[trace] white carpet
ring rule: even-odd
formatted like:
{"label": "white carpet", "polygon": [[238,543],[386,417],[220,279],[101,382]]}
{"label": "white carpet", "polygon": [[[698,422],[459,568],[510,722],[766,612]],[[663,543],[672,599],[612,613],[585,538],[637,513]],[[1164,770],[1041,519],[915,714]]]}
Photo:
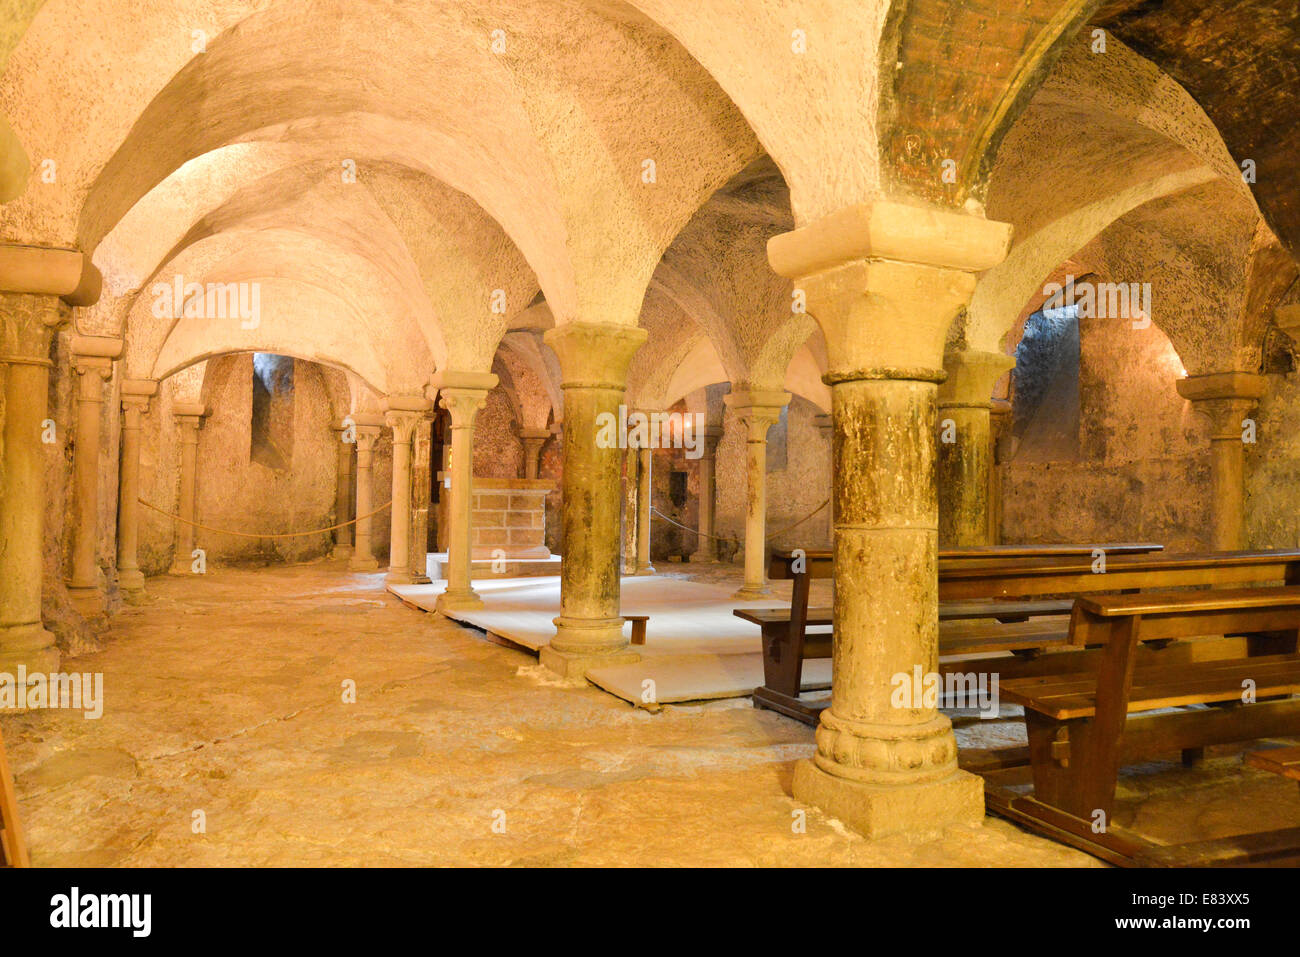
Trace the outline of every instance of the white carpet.
{"label": "white carpet", "polygon": [[[759,627],[733,616],[732,609],[783,607],[781,600],[733,601],[732,589],[655,576],[622,578],[622,614],[648,616],[646,645],[633,648],[643,657],[640,663],[596,669],[588,675],[593,684],[634,704],[650,704],[747,696],[763,681]],[[556,576],[475,581],[474,586],[486,605],[483,609],[455,611],[449,616],[536,652],[549,642],[555,631],[553,620],[560,610],[560,579]],[[432,612],[445,581],[422,585],[389,585],[388,590],[412,605]],[[804,684],[805,689],[827,688],[831,680],[829,659],[807,661]],[[653,702],[644,702],[646,679],[654,682]]]}

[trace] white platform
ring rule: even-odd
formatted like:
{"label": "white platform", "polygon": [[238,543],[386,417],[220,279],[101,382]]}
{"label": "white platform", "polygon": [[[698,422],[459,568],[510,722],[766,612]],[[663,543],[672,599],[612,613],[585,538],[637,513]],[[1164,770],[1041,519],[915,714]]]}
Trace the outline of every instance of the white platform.
{"label": "white platform", "polygon": [[[634,648],[643,658],[635,664],[596,669],[587,676],[592,683],[632,703],[643,704],[643,681],[654,681],[654,704],[746,696],[763,681],[759,626],[733,616],[733,609],[783,607],[781,600],[742,602],[731,599],[732,589],[655,576],[622,578],[622,614],[648,616],[646,645]],[[555,631],[553,620],[561,609],[559,576],[474,581],[474,587],[485,603],[482,609],[452,612],[451,617],[534,651],[549,643]],[[446,582],[421,585],[389,585],[388,590],[413,606],[432,612]],[[824,659],[806,662],[804,688],[811,689],[830,686],[830,660]]]}

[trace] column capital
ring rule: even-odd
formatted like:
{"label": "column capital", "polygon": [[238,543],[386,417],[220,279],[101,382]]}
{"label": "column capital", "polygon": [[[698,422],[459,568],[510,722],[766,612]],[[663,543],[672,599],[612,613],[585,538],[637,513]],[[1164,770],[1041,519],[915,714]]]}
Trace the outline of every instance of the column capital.
{"label": "column capital", "polygon": [[648,338],[648,332],[642,327],[601,323],[574,322],[558,326],[545,332],[542,339],[555,353],[560,362],[563,388],[596,388],[622,391],[626,386],[627,371],[633,356]]}
{"label": "column capital", "polygon": [[723,397],[724,404],[734,412],[747,426],[749,431],[748,442],[763,442],[770,427],[779,421],[782,410],[789,402],[792,396],[787,392],[768,390],[749,390],[730,393]]}
{"label": "column capital", "polygon": [[1241,417],[1251,411],[1267,388],[1267,378],[1262,375],[1239,372],[1227,372],[1193,376],[1178,380],[1175,385],[1179,395],[1192,402],[1194,410],[1210,418],[1212,439],[1241,439]]}
{"label": "column capital", "polygon": [[58,297],[71,306],[91,306],[98,300],[102,289],[102,276],[86,254],[74,249],[63,249],[11,244],[0,245],[0,291],[29,294],[46,297]]}
{"label": "column capital", "polygon": [[533,429],[531,428],[521,428],[518,434],[520,439],[524,441],[545,441],[551,438],[553,432],[548,428]]}
{"label": "column capital", "polygon": [[120,384],[121,400],[125,407],[129,402],[133,404],[141,404],[141,408],[147,408],[150,399],[158,393],[159,381],[150,379],[123,379]]}
{"label": "column capital", "polygon": [[470,372],[447,369],[442,371],[434,377],[433,387],[440,392],[447,389],[476,389],[485,391],[490,391],[498,385],[499,381],[498,376],[490,372]]}
{"label": "column capital", "polygon": [[355,427],[355,439],[358,452],[371,452],[375,442],[381,434],[382,425],[370,422],[362,423],[359,418]]}
{"label": "column capital", "polygon": [[406,445],[411,442],[414,431],[420,420],[426,417],[427,412],[396,409],[391,409],[385,413],[385,424],[392,430],[394,443]]}
{"label": "column capital", "polygon": [[121,339],[105,337],[73,335],[70,342],[72,369],[81,381],[81,398],[96,401],[102,401],[102,383],[112,376],[114,362],[121,354],[123,343]]}
{"label": "column capital", "polygon": [[211,413],[211,408],[204,402],[174,401],[171,409],[173,416],[179,419],[189,419],[200,420]]}
{"label": "column capital", "polygon": [[445,386],[439,390],[439,404],[450,413],[452,429],[472,428],[478,411],[485,407],[489,390],[482,388],[450,388]]}
{"label": "column capital", "polygon": [[32,364],[50,366],[49,354],[53,333],[69,321],[70,311],[66,304],[54,297],[34,294],[0,293],[0,329],[3,333],[3,339],[0,343],[0,363],[15,364]]}
{"label": "column capital", "polygon": [[947,378],[939,387],[937,401],[940,408],[964,407],[971,408],[992,408],[992,387],[1015,366],[1015,358],[999,352],[989,352],[978,350],[965,350],[945,353],[943,363]]}
{"label": "column capital", "polygon": [[768,258],[775,272],[792,279],[805,293],[808,309],[820,326],[826,340],[830,370],[824,380],[831,384],[843,381],[890,378],[942,382],[941,357],[949,326],[959,310],[971,300],[977,274],[1003,260],[1010,245],[1011,225],[964,214],[883,200],[843,209],[805,227],[769,239]]}

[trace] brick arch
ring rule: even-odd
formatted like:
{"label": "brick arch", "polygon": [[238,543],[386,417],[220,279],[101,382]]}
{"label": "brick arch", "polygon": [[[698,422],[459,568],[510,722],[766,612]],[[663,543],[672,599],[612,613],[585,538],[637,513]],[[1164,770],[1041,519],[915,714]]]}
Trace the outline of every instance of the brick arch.
{"label": "brick arch", "polygon": [[[884,28],[879,63],[881,81],[880,112],[882,177],[887,190],[937,205],[962,206],[971,200],[983,204],[998,144],[1045,78],[1067,43],[1089,19],[1100,0],[903,0],[892,5]],[[943,181],[945,160],[955,163],[953,182]]]}

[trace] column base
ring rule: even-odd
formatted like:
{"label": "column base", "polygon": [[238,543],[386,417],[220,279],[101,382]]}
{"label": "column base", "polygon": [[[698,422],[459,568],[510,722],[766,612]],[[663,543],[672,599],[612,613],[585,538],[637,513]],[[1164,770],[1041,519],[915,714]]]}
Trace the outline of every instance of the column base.
{"label": "column base", "polygon": [[766,599],[773,596],[773,591],[770,585],[765,584],[756,586],[747,584],[731,596],[732,600],[749,601]]}
{"label": "column base", "polygon": [[480,596],[470,588],[462,591],[446,592],[438,596],[435,605],[435,611],[444,614],[448,611],[455,610],[472,610],[484,608],[484,603]]}
{"label": "column base", "polygon": [[72,605],[83,618],[89,619],[104,616],[106,608],[105,598],[98,588],[93,586],[73,586],[69,585],[67,589],[68,598]]}
{"label": "column base", "polygon": [[28,673],[51,673],[57,671],[60,661],[60,654],[53,634],[45,630],[40,622],[0,627],[0,673],[16,675],[19,665],[24,666]]}
{"label": "column base", "polygon": [[864,784],[833,776],[815,765],[811,760],[801,760],[796,764],[792,790],[793,797],[800,802],[815,806],[872,840],[899,833],[912,834],[943,829],[951,825],[979,825],[985,816],[983,779],[969,772],[957,770],[942,779],[909,785],[881,786]]}
{"label": "column base", "polygon": [[539,662],[549,670],[563,677],[572,678],[584,677],[590,669],[614,665],[632,664],[640,661],[641,657],[638,653],[630,651],[618,651],[600,654],[557,651],[548,645],[540,649]]}
{"label": "column base", "polygon": [[124,592],[135,591],[143,591],[145,587],[145,578],[142,572],[138,568],[134,569],[123,569],[119,567],[118,574],[118,588]]}
{"label": "column base", "polygon": [[349,569],[353,571],[369,572],[378,570],[379,564],[377,560],[372,556],[363,555],[354,553],[349,563]]}
{"label": "column base", "polygon": [[331,553],[331,559],[336,560],[346,560],[351,558],[353,554],[353,545],[336,544]]}
{"label": "column base", "polygon": [[401,585],[412,584],[415,578],[409,569],[402,569],[397,571],[390,571],[386,573],[385,580],[385,584],[397,584]]}
{"label": "column base", "polygon": [[192,571],[192,561],[187,561],[183,563],[173,563],[166,573],[173,576],[192,577],[196,574]]}
{"label": "column base", "polygon": [[635,569],[633,573],[636,576],[648,576],[656,574],[656,571],[653,565],[646,564],[648,565],[638,565]]}
{"label": "column base", "polygon": [[148,604],[150,599],[148,593],[144,587],[130,589],[122,588],[121,593],[124,603],[134,606],[140,606]]}

